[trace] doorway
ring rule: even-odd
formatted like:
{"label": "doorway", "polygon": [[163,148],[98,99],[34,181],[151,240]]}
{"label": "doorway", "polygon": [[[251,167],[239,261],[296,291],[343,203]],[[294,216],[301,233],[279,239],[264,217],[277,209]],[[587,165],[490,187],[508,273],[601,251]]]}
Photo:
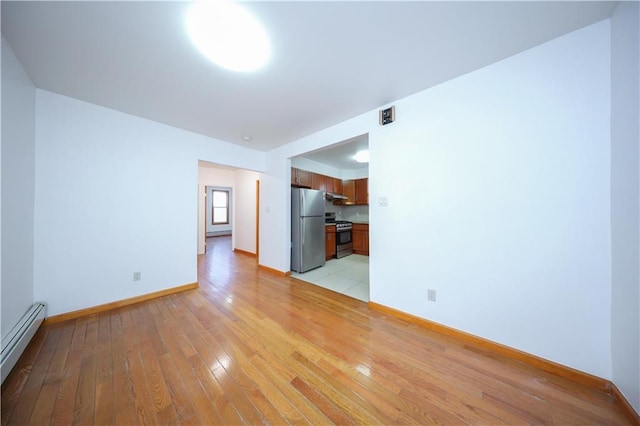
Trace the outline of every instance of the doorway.
{"label": "doorway", "polygon": [[[310,188],[322,190],[332,193],[332,197],[325,202],[325,214],[337,221],[358,226],[358,250],[356,250],[356,237],[353,242],[354,254],[339,258],[328,251],[326,265],[303,274],[291,273],[298,279],[365,301],[369,301],[369,236],[372,229],[369,222],[369,202],[368,198],[370,177],[368,160],[369,134],[362,134],[291,158],[291,167],[311,174]],[[361,198],[355,196],[358,192],[365,195]]]}
{"label": "doorway", "polygon": [[204,161],[198,161],[198,224],[197,228],[198,254],[204,254],[206,249],[206,235],[231,235],[230,250],[256,256],[257,252],[257,242],[258,224],[256,219],[258,204],[256,189],[256,182],[259,178],[258,172],[221,165]]}

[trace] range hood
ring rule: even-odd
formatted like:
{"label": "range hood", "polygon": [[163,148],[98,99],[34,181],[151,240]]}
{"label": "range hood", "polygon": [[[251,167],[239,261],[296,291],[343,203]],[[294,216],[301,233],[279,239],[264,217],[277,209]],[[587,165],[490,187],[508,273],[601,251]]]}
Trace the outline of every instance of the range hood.
{"label": "range hood", "polygon": [[349,198],[343,195],[334,193],[326,192],[326,199],[330,201],[337,200],[346,200]]}

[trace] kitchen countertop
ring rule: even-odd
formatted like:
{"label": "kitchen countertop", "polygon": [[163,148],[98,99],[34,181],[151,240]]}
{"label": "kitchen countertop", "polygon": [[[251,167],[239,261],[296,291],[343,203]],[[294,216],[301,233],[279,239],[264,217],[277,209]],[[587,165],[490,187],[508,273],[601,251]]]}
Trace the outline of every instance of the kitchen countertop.
{"label": "kitchen countertop", "polygon": [[[363,224],[367,225],[370,223],[366,221],[351,221],[351,223],[356,224]],[[337,224],[333,223],[325,223],[325,226],[334,226]]]}

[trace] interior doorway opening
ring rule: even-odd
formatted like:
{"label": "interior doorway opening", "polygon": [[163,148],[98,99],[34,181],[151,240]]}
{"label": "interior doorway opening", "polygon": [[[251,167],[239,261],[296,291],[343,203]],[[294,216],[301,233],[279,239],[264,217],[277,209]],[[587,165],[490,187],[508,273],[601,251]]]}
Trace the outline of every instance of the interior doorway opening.
{"label": "interior doorway opening", "polygon": [[197,252],[200,256],[206,252],[206,237],[231,235],[230,249],[235,252],[239,252],[257,257],[257,239],[259,223],[257,215],[259,204],[256,189],[256,181],[260,179],[258,172],[221,165],[200,160],[198,164],[198,248]]}
{"label": "interior doorway opening", "polygon": [[[291,158],[292,176],[291,185],[325,192],[325,255],[326,263],[322,266],[304,273],[291,273],[295,278],[368,302],[370,298],[369,271],[369,237],[374,230],[369,221],[369,188],[371,180],[368,161],[369,134],[365,133]],[[348,233],[347,239],[337,237],[338,226],[341,230],[341,235]]]}

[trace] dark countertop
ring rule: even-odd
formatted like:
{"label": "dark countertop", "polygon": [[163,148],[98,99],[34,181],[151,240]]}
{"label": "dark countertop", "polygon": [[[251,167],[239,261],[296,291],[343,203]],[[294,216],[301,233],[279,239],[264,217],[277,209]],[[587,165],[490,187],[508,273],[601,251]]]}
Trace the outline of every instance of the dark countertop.
{"label": "dark countertop", "polygon": [[[363,224],[367,225],[370,223],[366,221],[350,221],[354,224]],[[337,224],[333,223],[325,223],[325,226],[334,226]]]}

